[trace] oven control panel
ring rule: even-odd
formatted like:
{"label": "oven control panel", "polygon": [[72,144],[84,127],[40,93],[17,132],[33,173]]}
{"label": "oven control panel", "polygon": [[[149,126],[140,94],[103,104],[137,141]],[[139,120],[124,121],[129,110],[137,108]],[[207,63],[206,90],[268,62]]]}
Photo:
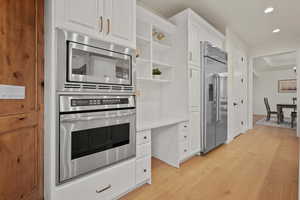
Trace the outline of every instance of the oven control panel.
{"label": "oven control panel", "polygon": [[96,99],[71,99],[71,106],[73,107],[90,106],[97,106],[114,105],[127,104],[129,103],[129,99],[127,98],[110,98],[100,99],[94,98]]}

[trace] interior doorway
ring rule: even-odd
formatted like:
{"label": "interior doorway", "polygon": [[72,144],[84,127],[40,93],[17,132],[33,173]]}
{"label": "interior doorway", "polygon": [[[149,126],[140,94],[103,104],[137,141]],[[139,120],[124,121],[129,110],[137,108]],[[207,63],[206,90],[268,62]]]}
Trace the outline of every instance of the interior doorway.
{"label": "interior doorway", "polygon": [[290,128],[296,130],[297,106],[297,67],[296,51],[282,53],[253,58],[253,75],[252,96],[253,118],[253,126],[261,125],[278,127],[283,128]]}

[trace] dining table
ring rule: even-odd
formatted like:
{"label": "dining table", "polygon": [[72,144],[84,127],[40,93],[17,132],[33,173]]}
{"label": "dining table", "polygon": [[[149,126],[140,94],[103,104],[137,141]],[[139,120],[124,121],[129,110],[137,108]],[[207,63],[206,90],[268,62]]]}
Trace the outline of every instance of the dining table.
{"label": "dining table", "polygon": [[277,104],[277,113],[278,117],[277,115],[278,124],[283,122],[284,120],[284,118],[283,109],[293,109],[295,111],[297,109],[297,105],[295,104]]}

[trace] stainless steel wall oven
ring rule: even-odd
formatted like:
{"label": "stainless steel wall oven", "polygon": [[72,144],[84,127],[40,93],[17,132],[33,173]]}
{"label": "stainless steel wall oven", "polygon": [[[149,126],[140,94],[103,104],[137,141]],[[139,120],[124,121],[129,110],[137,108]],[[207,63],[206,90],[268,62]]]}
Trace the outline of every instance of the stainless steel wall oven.
{"label": "stainless steel wall oven", "polygon": [[58,82],[58,86],[57,90],[62,91],[87,91],[116,92],[118,93],[123,92],[132,92],[134,89],[134,69],[135,59],[134,50],[110,43],[94,39],[84,35],[68,31],[57,29],[57,60]]}
{"label": "stainless steel wall oven", "polygon": [[59,95],[59,129],[58,142],[59,146],[58,159],[59,166],[57,172],[57,179],[59,184],[79,176],[119,162],[130,158],[135,157],[136,151],[136,118],[135,101],[134,96],[118,95],[117,96],[111,95]]}

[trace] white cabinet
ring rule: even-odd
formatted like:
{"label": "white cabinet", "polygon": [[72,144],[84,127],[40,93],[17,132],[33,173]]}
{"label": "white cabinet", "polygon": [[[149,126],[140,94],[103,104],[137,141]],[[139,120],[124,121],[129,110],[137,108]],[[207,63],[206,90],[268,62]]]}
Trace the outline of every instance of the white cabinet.
{"label": "white cabinet", "polygon": [[131,160],[123,162],[110,168],[103,170],[96,174],[89,175],[73,181],[64,185],[57,187],[56,194],[53,199],[60,200],[81,200],[85,199],[92,200],[104,200],[115,199],[126,192],[131,189],[135,186],[135,160],[131,158]]}
{"label": "white cabinet", "polygon": [[189,27],[189,33],[188,46],[189,52],[188,50],[189,56],[188,54],[189,63],[193,65],[201,67],[200,66],[200,30],[199,32],[200,28],[194,21],[190,20]]}
{"label": "white cabinet", "polygon": [[56,0],[55,8],[56,26],[62,28],[89,35],[89,36],[128,47],[135,48],[136,17],[136,0],[67,0]]}
{"label": "white cabinet", "polygon": [[105,16],[107,23],[107,36],[112,40],[122,40],[130,42],[131,41],[135,40],[135,24],[134,26],[136,13],[135,4],[136,2],[132,0],[105,0]]}
{"label": "white cabinet", "polygon": [[135,176],[136,174],[135,183],[137,185],[139,185],[145,182],[151,183],[151,130],[147,130],[143,131],[139,131],[137,132],[136,141],[136,151],[137,149],[136,158],[136,169]]}
{"label": "white cabinet", "polygon": [[201,127],[200,122],[200,112],[198,111],[193,111],[189,114],[191,115],[190,118],[191,119],[190,123],[190,128],[191,148],[191,152],[200,152],[201,147],[200,128]]}
{"label": "white cabinet", "polygon": [[190,109],[200,108],[200,94],[201,90],[200,83],[201,85],[200,81],[201,75],[200,68],[194,67],[190,67],[189,70],[189,91]]}

